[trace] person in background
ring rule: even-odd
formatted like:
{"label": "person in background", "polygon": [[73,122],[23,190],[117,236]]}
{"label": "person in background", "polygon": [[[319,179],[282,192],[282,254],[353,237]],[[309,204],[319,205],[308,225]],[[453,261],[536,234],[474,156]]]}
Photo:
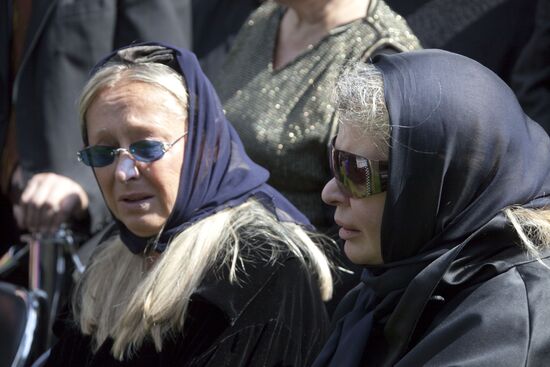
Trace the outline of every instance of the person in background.
{"label": "person in background", "polygon": [[550,210],[550,164],[550,137],[524,113],[511,89],[493,72],[469,58],[441,50],[424,50],[392,55],[378,56],[372,65],[360,64],[340,78],[337,87],[340,128],[331,148],[331,166],[334,177],[326,184],[322,195],[325,202],[336,207],[335,218],[348,258],[364,267],[362,282],[346,296],[335,313],[333,332],[313,366],[545,366],[550,360],[550,307]]}
{"label": "person in background", "polygon": [[[382,0],[349,1],[345,0],[281,0],[264,2],[247,20],[237,36],[222,68],[212,76],[213,83],[218,91],[228,118],[238,131],[248,152],[254,160],[269,170],[271,174],[269,183],[282,193],[305,214],[320,231],[333,236],[332,210],[319,199],[322,187],[330,175],[328,165],[325,159],[330,138],[336,130],[336,113],[332,101],[332,86],[346,65],[362,60],[367,61],[376,53],[397,52],[419,48],[419,43],[402,18],[391,11]],[[358,280],[358,276],[341,273],[333,303]],[[353,268],[342,255],[344,267]]]}
{"label": "person in background", "polygon": [[1,0],[0,23],[0,145],[1,160],[0,181],[0,219],[2,229],[0,237],[0,253],[4,253],[3,245],[19,241],[19,234],[23,231],[46,234],[54,232],[64,223],[71,222],[87,234],[96,232],[111,220],[90,171],[79,165],[73,152],[77,150],[80,140],[76,119],[76,99],[95,60],[116,48],[132,42],[157,39],[177,45],[189,47],[191,42],[190,1],[128,0],[110,1],[87,0],[65,1],[37,0]]}
{"label": "person in background", "polygon": [[239,33],[223,66],[212,78],[228,117],[239,133],[247,150],[256,161],[271,172],[270,183],[294,203],[321,230],[331,227],[330,216],[319,197],[324,181],[329,175],[328,165],[321,157],[327,150],[329,138],[335,130],[335,112],[331,100],[331,86],[346,64],[360,60],[367,60],[375,53],[382,50],[401,51],[417,48],[418,42],[402,18],[393,13],[382,0],[349,1],[335,0],[314,1],[306,0],[265,1],[248,19]]}
{"label": "person in background", "polygon": [[492,70],[508,84],[516,94],[522,107],[531,118],[543,126],[546,132],[550,132],[550,49],[550,2],[543,0],[495,0],[485,1],[469,0],[457,2],[441,0],[387,0],[388,5],[405,18],[425,48],[440,48],[472,58]]}
{"label": "person in background", "polygon": [[537,122],[545,129],[547,133],[550,133],[550,1],[539,0],[536,15],[535,30],[530,40],[524,47],[516,65],[512,77],[512,86],[515,91],[522,106],[528,115]]}
{"label": "person in background", "polygon": [[199,60],[203,72],[208,76],[217,71],[222,65],[240,28],[252,11],[253,11],[261,4],[262,0],[192,0],[193,46],[193,51]]}
{"label": "person in background", "polygon": [[433,48],[442,49],[467,56],[479,62],[493,71],[511,87],[515,67],[525,46],[533,33],[535,25],[535,15],[538,2],[548,2],[544,0],[486,0],[482,1],[474,0],[451,1],[445,0],[386,0],[389,6],[396,12],[405,18],[424,48]]}
{"label": "person in background", "polygon": [[53,349],[46,365],[51,366],[190,366],[309,366],[325,341],[329,321],[322,300],[331,297],[332,281],[329,260],[308,234],[309,222],[293,205],[266,183],[269,173],[248,158],[237,134],[226,119],[214,89],[202,72],[194,55],[184,50],[152,43],[130,46],[116,51],[98,64],[81,94],[80,111],[85,148],[79,151],[80,160],[92,169],[107,205],[116,219],[119,234],[105,240],[96,250],[74,293],[72,316],[56,325],[60,341]]}

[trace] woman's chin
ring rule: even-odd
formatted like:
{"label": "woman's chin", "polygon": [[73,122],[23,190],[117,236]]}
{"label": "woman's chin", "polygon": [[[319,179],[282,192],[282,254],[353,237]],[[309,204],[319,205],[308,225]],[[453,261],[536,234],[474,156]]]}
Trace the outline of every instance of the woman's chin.
{"label": "woman's chin", "polygon": [[146,238],[154,236],[158,234],[161,230],[165,222],[160,220],[156,220],[153,218],[141,218],[125,218],[121,220],[124,224],[128,230],[138,237],[142,237]]}
{"label": "woman's chin", "polygon": [[354,239],[346,240],[344,246],[344,251],[348,259],[353,263],[359,265],[377,265],[382,264],[381,254],[377,253],[371,246],[362,241],[358,241],[355,237]]}

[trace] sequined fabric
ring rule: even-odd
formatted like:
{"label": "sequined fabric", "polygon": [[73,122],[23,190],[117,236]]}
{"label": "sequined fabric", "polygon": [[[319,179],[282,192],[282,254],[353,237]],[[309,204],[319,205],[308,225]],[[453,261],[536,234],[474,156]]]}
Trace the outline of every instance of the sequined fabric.
{"label": "sequined fabric", "polygon": [[284,12],[283,7],[271,1],[266,2],[252,14],[239,33],[224,65],[212,78],[228,117],[239,133],[250,156],[258,163],[269,169],[271,176],[269,183],[279,190],[310,218],[318,228],[328,227],[332,220],[320,198],[321,190],[330,177],[328,162],[328,144],[336,129],[335,109],[331,102],[334,83],[347,64],[367,59],[380,47],[389,46],[401,51],[419,48],[419,43],[406,24],[402,17],[396,14],[382,1],[372,0],[366,17],[334,29],[316,45],[312,45],[302,54],[280,69],[273,70],[272,59],[279,23]]}

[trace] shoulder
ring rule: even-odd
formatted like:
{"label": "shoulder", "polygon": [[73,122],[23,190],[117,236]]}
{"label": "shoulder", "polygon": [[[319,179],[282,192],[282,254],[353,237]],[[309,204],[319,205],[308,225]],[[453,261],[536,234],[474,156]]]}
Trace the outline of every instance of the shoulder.
{"label": "shoulder", "polygon": [[[529,325],[528,333],[529,347],[528,345],[529,352],[527,358],[528,364],[533,366],[542,365],[545,359],[547,364],[550,353],[550,331],[548,327],[548,322],[550,319],[550,270],[537,261],[533,261],[519,266],[515,269],[517,276],[521,278],[521,283],[518,279],[517,293],[523,292],[525,303],[524,309],[527,310],[525,316]],[[545,261],[546,265],[550,267],[550,261]]]}
{"label": "shoulder", "polygon": [[324,333],[314,333],[299,335],[290,328],[275,320],[269,320],[263,323],[248,326],[225,336],[209,348],[209,350],[194,359],[190,366],[209,366],[216,367],[225,366],[229,367],[240,366],[309,366],[320,351],[326,338]]}
{"label": "shoulder", "polygon": [[403,17],[395,12],[382,0],[376,0],[376,1],[371,13],[367,15],[366,20],[380,34],[381,42],[385,42],[380,45],[390,46],[397,49],[399,51],[409,51],[421,48],[420,42],[414,34]]}
{"label": "shoulder", "polygon": [[[540,309],[539,313],[550,301],[550,270],[537,261],[530,261],[512,267],[506,271],[487,280],[478,285],[473,286],[460,292],[456,298],[456,305],[457,311],[469,309],[485,309],[484,313],[493,316],[508,313],[516,313],[523,318],[530,318],[535,309]],[[502,322],[507,324],[513,322],[503,317]],[[492,301],[493,307],[480,307],[489,306]],[[494,304],[500,304],[496,310]]]}
{"label": "shoulder", "polygon": [[270,329],[278,333],[284,330],[295,343],[312,343],[327,333],[329,321],[316,279],[300,259],[289,255],[279,260],[276,264],[264,263],[258,264],[255,270],[251,270],[250,277],[256,277],[255,272],[262,268],[269,269],[270,274],[263,283],[258,291],[247,305],[237,323],[245,328],[262,322]]}
{"label": "shoulder", "polygon": [[252,25],[250,21],[261,21],[265,19],[268,19],[278,14],[282,11],[283,7],[272,0],[262,2],[264,3],[258,7],[249,17],[249,22],[245,23],[246,24]]}
{"label": "shoulder", "polygon": [[[274,25],[278,25],[278,20],[283,10],[283,8],[274,1],[266,1],[254,11],[252,12],[239,31],[237,38],[241,38],[245,35],[253,31],[256,32],[260,28],[271,27]],[[271,24],[276,19],[277,21],[275,24]]]}
{"label": "shoulder", "polygon": [[[240,28],[224,61],[220,69],[212,73],[211,79],[218,93],[221,100],[224,104],[232,97],[236,90],[244,87],[248,81],[252,80],[259,74],[267,70],[272,57],[272,52],[278,29],[282,7],[273,1],[266,1],[250,15]],[[242,65],[248,65],[244,69]]]}
{"label": "shoulder", "polygon": [[[253,287],[257,290],[249,302],[243,313],[243,317],[247,318],[258,314],[258,309],[275,317],[280,321],[292,326],[293,322],[294,312],[309,313],[312,317],[319,316],[324,312],[324,305],[321,298],[317,281],[304,262],[292,255],[285,255],[273,263],[264,259],[247,266],[248,273],[244,282],[251,285],[255,283]],[[256,281],[261,279],[260,284]]]}
{"label": "shoulder", "polygon": [[232,291],[217,292],[209,301],[217,304],[229,318],[228,327],[206,351],[196,358],[193,365],[224,366],[252,365],[257,366],[294,365],[309,365],[322,346],[326,338],[328,327],[328,318],[317,287],[312,281],[306,268],[299,259],[291,256],[284,257],[275,262],[268,261],[259,255],[255,263],[249,262],[245,267],[246,274],[242,276],[239,285],[232,286]]}
{"label": "shoulder", "polygon": [[516,266],[482,283],[463,290],[455,295],[443,306],[424,333],[415,341],[414,345],[400,362],[402,366],[418,363],[425,365],[488,365],[510,366],[529,365],[538,365],[550,352],[550,347],[546,341],[550,339],[550,332],[544,326],[550,318],[550,311],[548,305],[550,301],[550,288],[548,284],[550,277],[550,271],[535,262]]}
{"label": "shoulder", "polygon": [[235,326],[239,325],[243,326],[275,318],[282,322],[287,322],[292,309],[297,312],[308,312],[314,309],[320,310],[324,308],[316,278],[304,259],[300,259],[290,252],[287,245],[264,234],[247,232],[239,234],[241,241],[239,245],[240,258],[235,269],[236,280],[231,278],[229,264],[220,264],[207,274],[201,285],[197,290],[196,295],[219,308],[231,319],[231,323]]}

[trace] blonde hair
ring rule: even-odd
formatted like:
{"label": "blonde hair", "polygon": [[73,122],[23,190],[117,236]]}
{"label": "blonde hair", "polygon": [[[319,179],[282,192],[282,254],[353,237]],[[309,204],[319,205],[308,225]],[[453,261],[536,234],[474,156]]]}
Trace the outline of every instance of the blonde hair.
{"label": "blonde hair", "polygon": [[529,255],[537,260],[546,267],[550,269],[547,265],[542,262],[541,257],[541,252],[546,249],[550,248],[550,209],[543,208],[541,209],[532,209],[519,206],[514,206],[503,209],[504,213],[518,234],[521,240],[521,244]]}
{"label": "blonde hair", "polygon": [[183,77],[170,67],[166,65],[158,63],[117,63],[108,63],[93,75],[84,87],[79,100],[79,112],[81,124],[81,131],[84,140],[87,144],[86,113],[100,91],[111,88],[120,83],[142,82],[156,86],[169,92],[182,104],[183,110],[187,113],[188,102],[186,86]]}
{"label": "blonde hair", "polygon": [[207,217],[186,229],[175,237],[149,270],[147,270],[148,256],[132,254],[117,237],[99,246],[93,256],[92,261],[79,282],[73,295],[73,311],[75,319],[83,333],[92,336],[94,352],[110,336],[113,340],[112,355],[119,360],[130,357],[149,337],[160,352],[165,337],[183,330],[190,298],[200,284],[207,272],[225,266],[229,269],[229,283],[239,282],[240,273],[246,273],[247,264],[259,260],[273,264],[285,254],[291,254],[301,260],[304,265],[316,275],[323,301],[332,297],[332,277],[330,264],[320,245],[315,243],[301,227],[293,223],[280,222],[260,204],[254,200],[250,200],[234,208],[229,208]]}
{"label": "blonde hair", "polygon": [[[108,337],[113,339],[112,355],[119,360],[131,357],[146,339],[151,339],[159,352],[162,348],[163,340],[169,335],[183,330],[190,298],[208,272],[224,266],[229,266],[228,282],[238,283],[248,264],[253,261],[275,262],[285,254],[291,254],[296,257],[316,275],[322,298],[327,301],[332,295],[332,276],[329,261],[319,244],[313,242],[314,235],[308,233],[301,227],[293,223],[281,222],[255,200],[250,200],[234,208],[229,208],[200,220],[174,237],[165,251],[155,259],[152,255],[133,255],[118,236],[98,246],[87,269],[78,283],[73,294],[73,312],[75,320],[83,333],[92,337],[95,352]],[[113,87],[120,82],[142,82],[155,85],[173,94],[187,110],[187,93],[183,78],[168,66],[156,63],[135,64],[113,63],[105,66],[92,77],[84,88],[80,100],[80,113],[83,137],[87,143],[86,112],[100,91]],[[317,234],[320,243],[326,245],[332,240]]]}

